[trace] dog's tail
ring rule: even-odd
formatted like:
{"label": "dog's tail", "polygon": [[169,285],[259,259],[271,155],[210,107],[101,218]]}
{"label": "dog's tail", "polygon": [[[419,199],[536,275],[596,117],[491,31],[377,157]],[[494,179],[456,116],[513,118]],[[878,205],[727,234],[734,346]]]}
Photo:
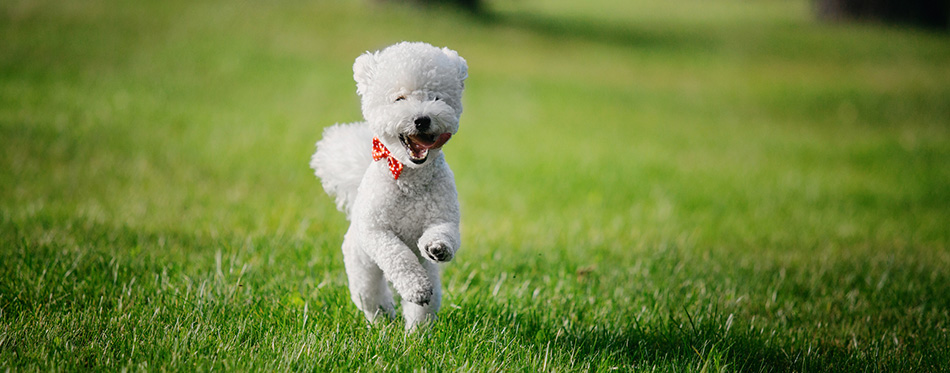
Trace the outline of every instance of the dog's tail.
{"label": "dog's tail", "polygon": [[311,159],[310,165],[314,170],[316,176],[320,178],[323,187],[327,193],[335,198],[337,207],[349,217],[349,213],[357,194],[357,190],[366,171],[372,162],[372,141],[373,135],[366,122],[348,124],[339,124],[326,128],[323,133],[323,138],[316,143],[317,150]]}

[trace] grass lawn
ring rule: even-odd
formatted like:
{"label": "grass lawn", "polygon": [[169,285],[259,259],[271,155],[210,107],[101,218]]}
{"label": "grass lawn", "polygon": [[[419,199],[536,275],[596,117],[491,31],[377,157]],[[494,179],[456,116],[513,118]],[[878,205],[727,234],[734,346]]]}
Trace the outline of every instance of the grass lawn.
{"label": "grass lawn", "polygon": [[[723,371],[945,371],[950,369],[950,35],[867,24],[831,25],[814,22],[807,1],[493,1],[489,17],[342,0],[220,1],[7,0],[0,3],[0,370],[232,370]],[[445,300],[438,323],[420,334],[404,335],[401,320],[369,326],[350,302],[339,248],[347,223],[306,165],[324,126],[361,119],[350,66],[358,54],[402,40],[423,40],[457,49],[471,67],[460,131],[446,147],[463,205],[463,245],[455,260],[444,267]]]}

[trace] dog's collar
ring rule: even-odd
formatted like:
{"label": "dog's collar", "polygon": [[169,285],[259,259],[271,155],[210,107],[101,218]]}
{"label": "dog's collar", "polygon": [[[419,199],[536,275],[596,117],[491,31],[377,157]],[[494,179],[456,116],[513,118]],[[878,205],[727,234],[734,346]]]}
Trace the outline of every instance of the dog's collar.
{"label": "dog's collar", "polygon": [[396,159],[380,140],[374,136],[372,146],[372,156],[374,161],[378,161],[384,158],[387,158],[389,168],[395,180],[397,181],[403,169],[403,164]]}

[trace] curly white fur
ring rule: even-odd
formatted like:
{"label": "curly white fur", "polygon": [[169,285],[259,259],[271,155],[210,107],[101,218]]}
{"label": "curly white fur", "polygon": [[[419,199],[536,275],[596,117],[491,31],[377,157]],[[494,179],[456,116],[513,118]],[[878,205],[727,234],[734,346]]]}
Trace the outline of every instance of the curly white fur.
{"label": "curly white fur", "polygon": [[[338,209],[346,213],[350,223],[342,247],[352,300],[371,322],[380,314],[395,317],[393,298],[387,283],[387,279],[402,297],[406,329],[413,329],[423,323],[434,320],[441,303],[441,287],[438,263],[453,259],[461,243],[459,231],[460,212],[453,175],[441,151],[441,145],[457,132],[462,111],[461,97],[467,75],[467,63],[454,51],[425,44],[403,42],[374,53],[367,52],[356,59],[353,69],[365,122],[333,125],[325,130],[310,163],[327,193],[335,197]],[[377,137],[405,168],[396,179],[384,160],[374,162],[371,154],[373,137]]]}

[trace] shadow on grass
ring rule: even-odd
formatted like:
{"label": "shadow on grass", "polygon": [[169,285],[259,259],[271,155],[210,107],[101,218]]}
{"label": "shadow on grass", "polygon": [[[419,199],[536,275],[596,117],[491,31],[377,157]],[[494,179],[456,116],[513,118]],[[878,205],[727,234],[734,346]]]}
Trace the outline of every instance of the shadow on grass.
{"label": "shadow on grass", "polygon": [[[559,331],[557,336],[549,339],[555,341],[555,346],[573,356],[572,360],[592,362],[592,370],[598,371],[619,368],[649,368],[671,364],[679,366],[696,364],[697,368],[708,364],[712,367],[727,367],[740,371],[776,371],[792,370],[795,363],[786,353],[774,347],[767,346],[766,342],[746,333],[724,333],[719,326],[710,324],[690,325],[688,321],[680,320],[671,317],[669,321],[657,326],[644,327],[633,325],[617,330],[609,330],[595,326],[587,330]],[[542,342],[537,338],[552,327],[531,322],[524,322],[518,329],[522,339],[536,343]],[[597,366],[605,363],[618,366]]]}
{"label": "shadow on grass", "polygon": [[555,335],[549,335],[559,327],[526,320],[519,321],[517,338],[526,344],[541,345],[549,343],[571,357],[571,364],[578,362],[589,362],[591,370],[598,371],[617,369],[652,369],[669,365],[690,367],[700,370],[730,370],[748,372],[801,371],[849,371],[881,368],[873,362],[860,358],[840,347],[822,346],[806,355],[800,348],[773,344],[779,336],[766,334],[762,336],[754,331],[728,331],[720,322],[705,322],[694,324],[686,314],[675,316],[671,314],[668,320],[657,325],[642,326],[634,324],[614,331],[595,326],[586,330],[560,331]]}
{"label": "shadow on grass", "polygon": [[576,17],[551,17],[523,12],[502,14],[485,12],[476,17],[483,23],[498,27],[509,27],[529,32],[556,40],[568,40],[573,39],[602,44],[654,51],[674,51],[687,50],[691,53],[713,49],[715,39],[709,38],[698,32],[691,32],[687,29],[657,28],[651,29],[632,23],[601,21]]}

